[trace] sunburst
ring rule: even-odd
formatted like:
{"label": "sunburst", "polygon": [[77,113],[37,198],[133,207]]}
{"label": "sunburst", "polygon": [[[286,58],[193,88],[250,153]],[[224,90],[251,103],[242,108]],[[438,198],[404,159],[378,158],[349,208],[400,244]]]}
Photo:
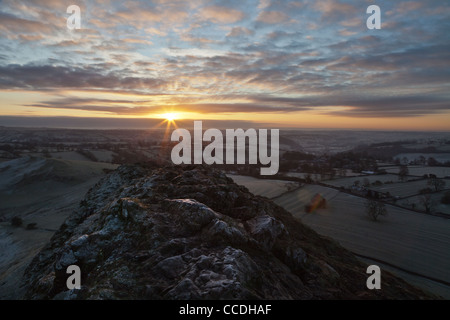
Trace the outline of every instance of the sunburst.
{"label": "sunburst", "polygon": [[178,114],[174,113],[167,113],[163,115],[163,118],[167,120],[165,121],[172,122],[173,122],[179,118]]}

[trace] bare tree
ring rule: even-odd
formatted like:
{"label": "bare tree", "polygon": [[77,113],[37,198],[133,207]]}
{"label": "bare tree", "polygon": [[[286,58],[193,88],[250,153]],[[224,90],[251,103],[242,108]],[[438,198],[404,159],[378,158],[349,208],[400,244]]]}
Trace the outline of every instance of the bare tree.
{"label": "bare tree", "polygon": [[406,165],[402,165],[401,167],[400,165],[399,174],[398,172],[399,178],[401,181],[405,181],[407,177],[408,173],[409,175],[409,170],[407,166]]}
{"label": "bare tree", "polygon": [[446,183],[444,180],[436,178],[437,177],[433,177],[428,180],[428,185],[429,185],[435,188],[435,192],[439,192],[439,191],[443,190],[446,184]]}
{"label": "bare tree", "polygon": [[366,210],[366,211],[369,216],[373,221],[377,221],[379,216],[383,216],[387,215],[387,209],[384,203],[371,199],[367,199],[366,204],[365,202]]}
{"label": "bare tree", "polygon": [[432,195],[429,193],[424,193],[426,194],[422,194],[419,198],[420,203],[421,203],[425,210],[428,215],[433,210],[434,204],[432,200]]}

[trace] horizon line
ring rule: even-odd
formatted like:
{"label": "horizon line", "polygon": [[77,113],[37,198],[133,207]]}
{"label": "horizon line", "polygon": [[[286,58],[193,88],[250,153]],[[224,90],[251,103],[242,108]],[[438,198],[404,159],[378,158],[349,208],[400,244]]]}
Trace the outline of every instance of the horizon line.
{"label": "horizon line", "polygon": [[[11,115],[0,115],[0,127],[13,128],[44,129],[99,130],[141,130],[158,129],[153,126],[167,121],[162,118],[127,118],[105,117],[87,117],[65,116],[33,116]],[[242,128],[277,128],[281,130],[305,130],[309,131],[313,130],[330,131],[354,131],[377,132],[423,132],[450,133],[450,130],[414,129],[362,128],[347,127],[349,128],[337,127],[322,127],[310,126],[312,127],[286,125],[273,123],[259,122],[248,120],[231,120],[209,119],[177,119],[175,123],[185,124],[193,122],[184,128],[193,127],[194,121],[203,121],[204,123],[217,124],[224,128],[226,124],[238,124]],[[59,123],[49,123],[59,120]]]}

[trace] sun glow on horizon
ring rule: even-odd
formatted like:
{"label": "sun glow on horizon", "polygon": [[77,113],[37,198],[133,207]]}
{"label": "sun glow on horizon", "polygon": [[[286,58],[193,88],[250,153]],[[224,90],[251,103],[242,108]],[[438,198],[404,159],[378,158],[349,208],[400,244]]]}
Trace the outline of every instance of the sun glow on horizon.
{"label": "sun glow on horizon", "polygon": [[178,119],[179,119],[179,115],[175,113],[166,113],[161,116],[169,122],[172,122]]}

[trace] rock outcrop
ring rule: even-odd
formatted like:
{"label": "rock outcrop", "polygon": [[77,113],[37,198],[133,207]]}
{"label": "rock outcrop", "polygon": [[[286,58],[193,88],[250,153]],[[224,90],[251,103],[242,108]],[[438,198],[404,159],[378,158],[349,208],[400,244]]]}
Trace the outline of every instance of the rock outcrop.
{"label": "rock outcrop", "polygon": [[[254,196],[246,188],[237,185],[223,173],[212,168],[193,166],[160,168],[155,165],[148,164],[121,167],[101,180],[88,193],[78,209],[65,222],[47,245],[34,259],[25,272],[26,299],[368,299],[387,298],[408,299],[429,298],[426,294],[388,273],[383,273],[383,289],[371,291],[366,288],[366,267],[355,259],[353,255],[333,241],[320,236],[281,208],[265,198]],[[81,268],[83,287],[79,290],[67,290],[67,267],[74,264]]]}

